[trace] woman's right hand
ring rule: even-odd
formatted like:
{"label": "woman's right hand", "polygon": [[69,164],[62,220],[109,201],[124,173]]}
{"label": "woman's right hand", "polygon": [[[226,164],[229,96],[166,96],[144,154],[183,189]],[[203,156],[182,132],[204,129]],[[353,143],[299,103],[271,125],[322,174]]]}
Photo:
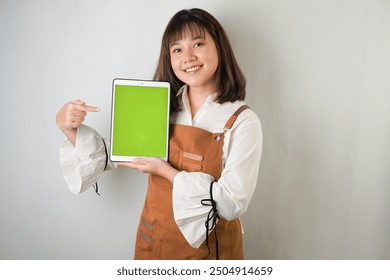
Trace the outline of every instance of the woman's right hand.
{"label": "woman's right hand", "polygon": [[100,110],[99,108],[94,106],[86,105],[84,101],[78,100],[73,100],[73,101],[66,103],[60,110],[57,114],[56,119],[56,124],[63,132],[71,142],[75,146],[77,132],[77,128],[81,126],[81,125],[85,119],[87,112],[99,112]]}

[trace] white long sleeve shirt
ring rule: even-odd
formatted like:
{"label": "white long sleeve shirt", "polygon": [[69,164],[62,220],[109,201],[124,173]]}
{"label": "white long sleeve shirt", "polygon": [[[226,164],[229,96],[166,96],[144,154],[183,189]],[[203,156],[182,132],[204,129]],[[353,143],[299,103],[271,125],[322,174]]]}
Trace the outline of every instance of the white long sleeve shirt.
{"label": "white long sleeve shirt", "polygon": [[[226,132],[222,152],[223,170],[220,178],[213,186],[213,197],[216,202],[220,217],[230,220],[240,217],[247,209],[256,186],[262,151],[262,133],[261,124],[255,113],[251,110],[245,110],[239,115],[232,128]],[[192,247],[197,248],[205,241],[205,222],[210,208],[202,205],[199,201],[210,198],[210,184],[214,179],[211,175],[200,172],[188,172],[182,171],[175,176],[173,184],[173,191],[172,198],[174,218],[183,235]],[[103,172],[106,161],[106,156],[102,137],[94,130],[87,126],[83,125],[78,129],[75,148],[67,139],[60,149],[61,166],[64,177],[71,191],[76,194],[84,191],[97,181]],[[213,133],[220,132],[229,118],[244,102],[240,101],[228,102],[221,104],[214,102],[215,94],[209,96],[193,118],[192,117],[186,87],[182,87],[178,94],[182,96],[182,111],[172,114],[170,119],[171,123],[197,127]],[[116,164],[109,161],[106,170],[115,168]],[[104,140],[106,144],[109,152],[109,141]]]}

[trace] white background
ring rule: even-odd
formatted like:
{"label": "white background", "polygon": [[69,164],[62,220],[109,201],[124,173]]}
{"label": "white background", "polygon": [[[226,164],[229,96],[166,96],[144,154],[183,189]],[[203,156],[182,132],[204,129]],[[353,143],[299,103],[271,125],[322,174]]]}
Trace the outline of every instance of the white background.
{"label": "white background", "polygon": [[111,80],[116,77],[151,79],[156,66],[162,33],[170,17],[180,9],[198,7],[209,10],[225,27],[239,62],[248,80],[247,102],[261,119],[264,133],[264,149],[258,185],[248,212],[243,216],[245,255],[247,259],[390,259],[390,0],[293,0],[140,1],[130,0],[98,1],[0,0],[0,117],[1,123],[0,164],[0,259],[132,259],[136,229],[146,190],[146,175],[123,168],[106,173],[100,181],[100,198],[91,190],[75,197],[67,188],[59,168],[59,148],[64,138],[55,125],[55,114],[65,102],[78,98],[103,109],[100,113],[91,113],[85,122],[107,137],[109,133],[111,90]]}

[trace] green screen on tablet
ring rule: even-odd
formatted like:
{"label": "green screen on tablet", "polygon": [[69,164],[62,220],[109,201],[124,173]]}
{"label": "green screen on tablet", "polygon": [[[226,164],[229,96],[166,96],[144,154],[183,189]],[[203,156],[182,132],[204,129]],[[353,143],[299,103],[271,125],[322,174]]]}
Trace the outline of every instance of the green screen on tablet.
{"label": "green screen on tablet", "polygon": [[159,157],[167,160],[168,149],[169,117],[169,83],[163,82],[133,80],[115,79],[113,83],[112,117],[111,132],[111,150],[110,157],[112,161],[130,161],[134,158],[139,157]]}

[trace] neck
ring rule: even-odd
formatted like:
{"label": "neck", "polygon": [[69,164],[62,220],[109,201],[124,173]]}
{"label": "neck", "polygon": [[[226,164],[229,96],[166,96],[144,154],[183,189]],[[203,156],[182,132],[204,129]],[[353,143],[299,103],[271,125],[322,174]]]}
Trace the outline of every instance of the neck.
{"label": "neck", "polygon": [[215,93],[215,90],[199,90],[192,88],[189,87],[188,90],[188,96],[191,109],[191,111],[192,117],[193,119],[197,112],[204,103],[207,98],[212,94]]}

